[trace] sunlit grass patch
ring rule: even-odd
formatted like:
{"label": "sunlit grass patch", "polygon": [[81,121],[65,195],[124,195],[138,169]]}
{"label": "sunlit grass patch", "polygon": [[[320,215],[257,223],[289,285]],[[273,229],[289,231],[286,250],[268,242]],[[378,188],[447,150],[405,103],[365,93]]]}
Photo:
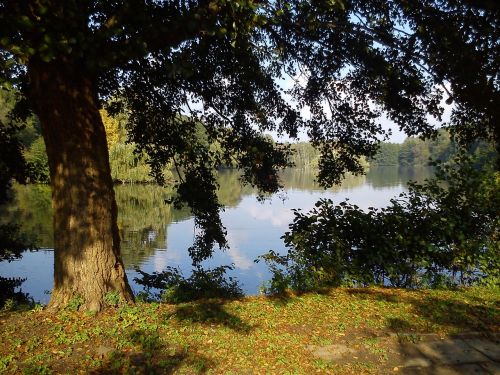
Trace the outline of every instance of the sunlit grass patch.
{"label": "sunlit grass patch", "polygon": [[[499,301],[499,288],[485,288],[411,291],[397,289],[369,288],[365,289],[339,289],[299,295],[290,294],[285,298],[251,297],[239,299],[212,299],[179,304],[139,303],[135,306],[120,305],[97,315],[66,310],[54,315],[47,311],[1,312],[0,317],[0,370],[6,373],[107,373],[304,373],[375,373],[388,364],[388,359],[392,349],[388,340],[411,343],[417,342],[428,333],[442,335],[470,331],[495,332],[500,326]],[[308,347],[324,347],[342,344],[366,354],[340,363],[314,357]]]}

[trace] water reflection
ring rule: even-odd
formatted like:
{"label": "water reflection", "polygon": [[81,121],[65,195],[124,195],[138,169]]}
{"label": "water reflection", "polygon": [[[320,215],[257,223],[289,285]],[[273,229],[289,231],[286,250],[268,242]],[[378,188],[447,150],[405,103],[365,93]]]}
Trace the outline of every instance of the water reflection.
{"label": "water reflection", "polygon": [[125,264],[130,268],[139,267],[144,259],[150,256],[158,249],[164,249],[167,239],[167,228],[170,223],[185,220],[190,217],[189,209],[176,210],[164,202],[172,197],[172,189],[151,185],[120,185],[115,187],[115,191],[118,208],[118,224],[122,245],[122,254]]}
{"label": "water reflection", "polygon": [[[230,276],[236,276],[242,283],[246,293],[256,293],[260,284],[270,276],[264,266],[253,262],[255,258],[271,249],[282,252],[284,248],[280,238],[293,218],[292,208],[299,208],[305,211],[310,210],[321,196],[339,202],[347,198],[362,208],[385,206],[391,198],[403,191],[409,179],[421,181],[431,175],[431,170],[424,168],[410,170],[386,167],[371,168],[366,176],[347,176],[343,184],[325,191],[316,183],[312,170],[288,170],[283,172],[284,194],[271,197],[262,203],[257,201],[255,190],[248,186],[242,187],[239,182],[239,173],[232,171],[222,171],[218,178],[220,188],[219,197],[225,208],[221,218],[226,227],[230,249],[224,253],[219,251],[204,265],[213,266],[234,263],[236,268]],[[120,185],[115,188],[119,210],[118,224],[122,241],[122,253],[127,272],[132,279],[135,275],[134,268],[139,267],[147,272],[160,271],[167,266],[178,266],[185,274],[189,274],[191,262],[186,250],[192,243],[194,235],[193,220],[188,209],[177,210],[164,202],[172,196],[171,189],[150,185]],[[36,238],[39,248],[53,248],[52,213],[49,187],[41,185],[15,186],[16,199],[3,213],[4,217],[19,224],[24,233]],[[43,294],[44,290],[51,289],[52,253],[48,251],[27,254],[20,260],[10,263],[0,263],[0,274],[4,276],[14,276],[29,277],[23,288],[36,299],[46,303],[49,297]]]}
{"label": "water reflection", "polygon": [[23,233],[30,238],[35,238],[38,248],[53,248],[53,237],[51,195],[51,191],[49,185],[14,185],[15,198],[12,203],[2,208],[1,215],[6,222],[10,222],[18,224],[21,228]]}
{"label": "water reflection", "polygon": [[407,167],[390,166],[386,167],[372,167],[367,173],[366,178],[368,183],[375,188],[380,188],[395,187],[400,185],[404,185],[409,181],[413,181],[422,182],[426,179],[432,177],[432,168],[426,167]]}

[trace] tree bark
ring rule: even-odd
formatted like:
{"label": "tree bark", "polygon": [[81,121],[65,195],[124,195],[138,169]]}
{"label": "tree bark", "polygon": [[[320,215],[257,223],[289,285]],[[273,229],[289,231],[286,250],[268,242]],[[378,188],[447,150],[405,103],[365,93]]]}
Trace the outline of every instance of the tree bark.
{"label": "tree bark", "polygon": [[105,296],[110,292],[117,292],[127,303],[135,300],[129,285],[120,253],[120,242],[117,221],[117,209],[110,169],[105,130],[98,109],[97,95],[93,81],[75,64],[33,61],[27,66],[30,79],[31,98],[40,121],[47,151],[50,171],[54,217],[54,285],[49,307],[58,309],[64,307],[77,297],[81,302],[80,309],[99,311],[105,307]]}

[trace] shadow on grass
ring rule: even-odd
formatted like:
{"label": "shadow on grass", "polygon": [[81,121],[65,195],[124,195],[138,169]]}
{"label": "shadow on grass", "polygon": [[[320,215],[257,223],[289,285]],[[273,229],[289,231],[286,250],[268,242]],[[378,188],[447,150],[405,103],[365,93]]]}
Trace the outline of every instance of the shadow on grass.
{"label": "shadow on grass", "polygon": [[[500,325],[500,312],[497,307],[485,300],[476,298],[472,299],[461,299],[460,293],[450,295],[452,296],[430,294],[428,291],[406,291],[402,293],[389,289],[349,289],[347,292],[360,298],[385,302],[407,304],[411,305],[411,313],[416,316],[427,321],[427,325],[435,325],[446,326],[465,331],[479,331],[487,333]],[[399,318],[387,318],[387,327],[395,332],[399,332],[422,329],[416,320]]]}
{"label": "shadow on grass", "polygon": [[229,328],[235,331],[247,333],[251,331],[253,327],[245,322],[238,316],[229,312],[225,309],[223,301],[199,301],[181,305],[176,307],[175,311],[165,316],[166,320],[174,317],[180,321],[191,323],[212,324],[221,325]]}
{"label": "shadow on grass", "polygon": [[385,290],[374,289],[356,288],[351,288],[346,290],[348,294],[354,295],[360,298],[365,299],[374,299],[381,300],[387,302],[395,303],[404,302],[401,298],[400,294],[392,293],[393,290],[389,289]]}
{"label": "shadow on grass", "polygon": [[406,332],[411,330],[412,326],[407,320],[399,318],[387,318],[386,320],[388,328],[396,332]]}
{"label": "shadow on grass", "polygon": [[171,348],[162,341],[156,332],[152,331],[139,330],[135,330],[130,333],[128,339],[137,346],[137,350],[129,351],[122,351],[118,350],[110,352],[106,357],[105,361],[98,369],[91,372],[91,374],[169,374],[175,373],[180,370],[199,374],[206,373],[213,365],[212,361],[198,354],[192,354],[186,348],[182,349]]}
{"label": "shadow on grass", "polygon": [[295,301],[297,297],[307,296],[312,294],[324,296],[329,296],[334,288],[327,287],[323,287],[310,291],[295,291],[287,290],[281,293],[265,295],[266,299],[273,303],[276,306],[286,306]]}
{"label": "shadow on grass", "polygon": [[286,306],[290,303],[292,303],[295,298],[300,296],[304,294],[298,293],[294,294],[287,292],[284,293],[266,296],[266,298],[276,306],[278,306],[282,307]]}

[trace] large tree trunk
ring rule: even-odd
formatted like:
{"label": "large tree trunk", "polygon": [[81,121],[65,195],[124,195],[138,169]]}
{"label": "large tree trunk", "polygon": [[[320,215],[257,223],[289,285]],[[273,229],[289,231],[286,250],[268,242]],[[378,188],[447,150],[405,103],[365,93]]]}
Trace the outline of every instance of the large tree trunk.
{"label": "large tree trunk", "polygon": [[93,81],[74,65],[58,63],[31,62],[28,66],[31,90],[31,99],[41,123],[49,161],[54,213],[54,286],[49,307],[62,308],[75,298],[82,299],[81,309],[100,310],[104,307],[104,297],[110,292],[116,292],[126,301],[133,301],[133,294],[128,283],[120,253],[120,244],[117,223],[117,209],[110,170],[105,130],[100,116]]}

